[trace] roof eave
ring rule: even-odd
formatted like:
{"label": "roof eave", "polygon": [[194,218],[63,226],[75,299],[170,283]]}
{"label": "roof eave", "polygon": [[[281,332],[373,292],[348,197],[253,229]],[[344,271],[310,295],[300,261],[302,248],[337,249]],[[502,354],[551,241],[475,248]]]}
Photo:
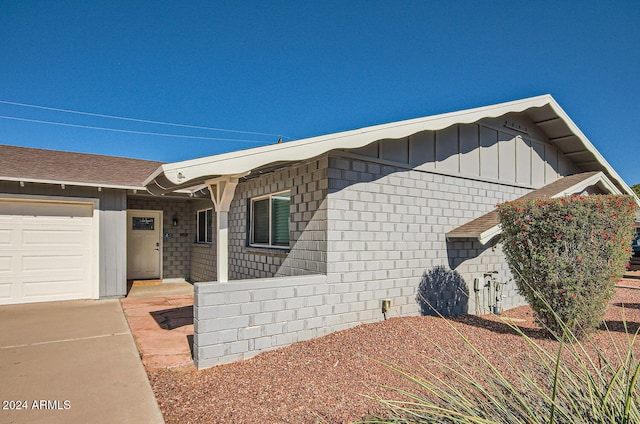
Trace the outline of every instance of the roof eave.
{"label": "roof eave", "polygon": [[207,178],[248,173],[257,168],[276,162],[293,162],[309,159],[323,154],[335,149],[353,149],[363,147],[378,140],[403,138],[421,131],[443,129],[455,124],[473,123],[488,117],[498,117],[510,112],[521,112],[533,107],[540,107],[555,101],[549,94],[536,97],[460,111],[456,111],[432,116],[384,124],[277,144],[162,165],[144,182],[151,192],[156,191],[155,184],[165,192],[181,187],[198,184]]}
{"label": "roof eave", "polygon": [[448,241],[461,240],[467,240],[471,239],[478,240],[481,245],[485,245],[491,241],[495,237],[501,234],[501,229],[500,225],[496,225],[481,233],[447,233],[445,236]]}
{"label": "roof eave", "polygon": [[[593,186],[599,186],[605,191],[607,191],[612,194],[622,194],[618,187],[602,172],[598,172],[598,173],[573,185],[554,195],[550,198],[557,198],[581,192],[587,188]],[[500,224],[497,224],[480,233],[451,233],[446,235],[447,239],[477,239],[481,245],[485,245],[495,237],[501,234],[501,228]]]}
{"label": "roof eave", "polygon": [[623,191],[626,194],[632,195],[640,207],[640,200],[622,178],[599,152],[591,142],[555,100],[550,96],[550,100],[549,104],[559,118],[563,120],[569,128],[572,133],[575,134],[588,152],[593,155],[595,159],[602,168],[604,168],[604,172],[611,178],[608,182],[615,181],[618,188],[618,194],[622,194]]}
{"label": "roof eave", "polygon": [[102,183],[60,180],[39,179],[29,178],[6,177],[0,176],[0,181],[9,181],[23,183],[43,184],[72,186],[89,187],[111,189],[136,190],[147,191],[147,188],[143,185],[126,185]]}
{"label": "roof eave", "polygon": [[363,147],[378,140],[403,138],[421,131],[443,129],[455,124],[473,123],[485,118],[498,117],[510,113],[524,112],[528,109],[549,105],[557,117],[563,121],[584,147],[585,151],[592,155],[598,166],[621,191],[634,196],[640,206],[640,201],[630,188],[598,151],[550,94],[493,105],[384,124],[272,145],[248,149],[162,165],[143,182],[150,192],[165,194],[175,190],[197,185],[208,179],[228,175],[244,174],[273,163],[301,161],[321,155],[335,149],[353,149]]}

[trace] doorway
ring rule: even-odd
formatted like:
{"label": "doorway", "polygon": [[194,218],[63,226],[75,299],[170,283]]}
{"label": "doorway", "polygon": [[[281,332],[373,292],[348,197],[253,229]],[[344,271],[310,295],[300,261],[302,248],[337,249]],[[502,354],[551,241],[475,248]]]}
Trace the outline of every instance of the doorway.
{"label": "doorway", "polygon": [[162,230],[163,232],[162,224],[163,212],[155,210],[127,210],[127,280],[142,279],[158,279],[162,278]]}

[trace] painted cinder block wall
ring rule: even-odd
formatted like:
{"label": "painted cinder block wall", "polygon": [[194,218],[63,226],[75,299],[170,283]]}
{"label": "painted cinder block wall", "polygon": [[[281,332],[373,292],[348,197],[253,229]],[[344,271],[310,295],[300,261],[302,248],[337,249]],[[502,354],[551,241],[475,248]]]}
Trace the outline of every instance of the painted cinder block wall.
{"label": "painted cinder block wall", "polygon": [[[383,166],[369,161],[331,157],[328,161],[329,182],[327,233],[327,274],[234,280],[224,284],[200,283],[195,284],[195,322],[194,356],[197,367],[202,368],[248,358],[264,351],[366,323],[384,319],[381,310],[381,299],[392,299],[392,308],[388,316],[419,315],[416,295],[423,271],[437,265],[456,268],[464,277],[488,270],[499,270],[502,276],[508,273],[499,249],[481,248],[470,242],[456,242],[448,247],[442,231],[463,222],[463,216],[474,212],[491,210],[493,200],[520,196],[517,189],[505,195],[498,185],[475,188],[483,184],[473,181]],[[457,314],[475,311],[473,300],[461,304],[448,304],[455,296],[444,287],[440,294],[444,313]],[[462,210],[445,189],[449,185],[459,186],[459,196],[466,200],[476,197],[484,200],[469,207],[472,212],[459,214],[453,210]],[[507,289],[506,308],[523,303],[510,285]],[[363,171],[357,183],[342,177]],[[431,218],[432,211],[442,214]]]}
{"label": "painted cinder block wall", "polygon": [[193,219],[192,235],[191,239],[192,243],[190,249],[190,268],[189,281],[195,282],[202,281],[213,281],[217,278],[216,257],[216,249],[215,228],[212,232],[214,238],[208,243],[197,243],[197,216],[198,212],[203,210],[212,209],[212,218],[215,226],[215,212],[211,199],[198,199],[191,202],[191,215]]}
{"label": "painted cinder block wall", "polygon": [[[391,299],[392,307],[389,316],[419,315],[416,295],[423,272],[437,265],[456,269],[468,283],[470,278],[487,270],[498,270],[501,278],[507,278],[508,272],[499,248],[481,247],[477,242],[461,241],[448,244],[444,237],[446,231],[465,222],[467,216],[489,212],[497,202],[522,195],[526,190],[510,189],[469,180],[381,165],[366,159],[331,157],[327,160],[329,193],[323,203],[328,204],[326,275],[284,276],[266,278],[236,279],[224,284],[200,283],[195,284],[195,326],[194,355],[197,366],[201,368],[248,358],[260,352],[352,327],[359,324],[382,320],[381,299]],[[447,304],[456,297],[444,286],[439,294],[443,313],[457,314],[475,311],[474,296],[462,304]],[[517,306],[523,302],[515,293],[512,284],[506,287],[505,307]],[[355,173],[367,174],[358,176],[357,182],[344,178]],[[456,198],[470,205],[461,206]],[[448,192],[454,185],[457,193]]]}
{"label": "painted cinder block wall", "polygon": [[[512,279],[499,245],[483,246],[473,240],[448,242],[444,236],[450,230],[492,210],[497,203],[517,198],[531,190],[391,166],[353,157],[331,157],[329,173],[330,193],[328,197],[328,281],[337,293],[349,293],[349,310],[362,312],[358,318],[364,322],[381,318],[381,303],[382,299],[392,299],[391,316],[415,315],[419,313],[416,295],[424,272],[438,266],[457,271],[467,284],[468,301],[456,304],[446,303],[456,297],[449,287],[441,287],[437,297],[443,301],[439,306],[441,312],[450,315],[474,312],[473,279],[490,271],[498,271],[497,278],[504,283]],[[523,304],[523,299],[515,293],[515,288],[512,282],[503,291],[505,309]]]}
{"label": "painted cinder block wall", "polygon": [[[382,140],[355,151],[337,151],[242,182],[237,187],[230,213],[230,280],[314,274],[328,274],[329,282],[338,284],[336,290],[350,290],[355,309],[367,304],[367,310],[377,310],[383,294],[389,288],[388,297],[397,298],[393,312],[403,315],[415,312],[415,293],[408,293],[419,284],[423,273],[438,265],[460,272],[468,286],[471,301],[465,305],[455,305],[445,311],[451,314],[476,312],[473,279],[495,271],[497,280],[506,284],[511,278],[499,244],[481,245],[476,240],[446,241],[445,233],[492,210],[498,203],[514,199],[577,170],[531,123],[516,114],[502,118],[488,119],[474,124],[454,125],[439,131],[424,131],[399,140]],[[290,250],[256,248],[248,245],[247,221],[250,198],[291,189],[291,207]],[[522,304],[512,283],[503,286],[504,309]],[[524,135],[501,126],[504,118],[530,129],[530,135]],[[447,288],[443,288],[442,299],[448,299]]]}
{"label": "painted cinder block wall", "polygon": [[[430,297],[437,300],[437,308],[444,314],[476,313],[476,298],[481,307],[492,303],[483,287],[476,297],[473,280],[477,278],[484,284],[484,274],[491,272],[499,283],[503,283],[500,295],[503,309],[507,309],[524,304],[524,299],[518,295],[499,243],[494,242],[483,246],[476,239],[447,241],[445,233],[494,209],[498,203],[514,199],[572,173],[578,172],[569,158],[561,154],[537,128],[535,124],[518,114],[509,114],[503,117],[486,119],[477,123],[454,125],[438,131],[424,131],[402,139],[378,141],[356,151],[334,152],[330,158],[328,171],[327,268],[328,283],[334,285],[336,291],[349,293],[353,303],[349,309],[361,311],[366,321],[379,318],[382,299],[390,299],[392,303],[391,315],[413,315],[419,312],[416,293],[424,272],[439,266],[458,272],[466,284],[466,293],[461,296],[451,287],[434,287]],[[505,128],[505,121],[528,130],[528,135]],[[480,308],[479,313],[490,312]]]}
{"label": "painted cinder block wall", "polygon": [[[324,274],[326,270],[326,214],[327,172],[328,160],[326,156],[282,169],[241,183],[237,187],[229,212],[229,278],[233,280],[316,274]],[[271,249],[249,246],[247,223],[251,198],[291,189],[290,220],[290,249]]]}
{"label": "painted cinder block wall", "polygon": [[[199,368],[253,356],[261,351],[365,323],[383,319],[380,305],[383,299],[391,299],[390,317],[416,315],[420,312],[416,296],[424,272],[438,266],[457,271],[466,283],[467,298],[460,299],[451,287],[433,287],[437,308],[446,314],[474,313],[476,309],[473,281],[488,272],[497,272],[496,277],[503,284],[503,307],[507,309],[525,303],[517,294],[499,244],[480,245],[476,240],[446,241],[445,233],[494,209],[498,203],[514,199],[572,172],[572,164],[551,145],[480,124],[451,127],[441,131],[420,133],[402,140],[382,140],[357,151],[335,151],[311,161],[282,169],[238,185],[230,214],[230,265],[232,282],[224,284],[196,283],[195,356]],[[287,189],[291,189],[291,251],[273,251],[248,247],[246,222],[249,198]],[[486,303],[486,292],[479,292],[480,304]]]}

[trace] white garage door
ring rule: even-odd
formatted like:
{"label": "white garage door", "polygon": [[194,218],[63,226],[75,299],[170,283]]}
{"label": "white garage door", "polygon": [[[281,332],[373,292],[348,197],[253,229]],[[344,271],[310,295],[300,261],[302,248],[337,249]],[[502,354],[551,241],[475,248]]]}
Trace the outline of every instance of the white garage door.
{"label": "white garage door", "polygon": [[9,304],[93,298],[97,288],[96,259],[97,233],[93,203],[38,201],[19,199],[0,199],[0,304]]}

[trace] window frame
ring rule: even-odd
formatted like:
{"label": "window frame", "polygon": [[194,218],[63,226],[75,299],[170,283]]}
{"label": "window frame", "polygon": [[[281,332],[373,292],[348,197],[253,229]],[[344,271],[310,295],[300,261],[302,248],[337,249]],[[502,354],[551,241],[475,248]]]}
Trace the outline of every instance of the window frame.
{"label": "window frame", "polygon": [[[290,210],[291,200],[291,190],[289,189],[254,197],[249,199],[249,205],[248,246],[250,247],[274,249],[285,250],[290,250],[290,236],[291,214]],[[285,193],[289,194],[288,230],[288,241],[287,245],[277,245],[273,244],[273,214],[273,205],[272,198]],[[269,199],[268,206],[268,235],[269,239],[268,243],[258,243],[254,242],[255,226],[254,207],[254,203],[265,199]]]}
{"label": "window frame", "polygon": [[[196,238],[195,242],[198,244],[212,244],[214,236],[213,233],[213,208],[206,208],[197,210],[196,215]],[[205,240],[200,240],[201,221],[200,216],[204,211],[204,215],[205,225],[210,227],[205,229],[204,235]]]}

